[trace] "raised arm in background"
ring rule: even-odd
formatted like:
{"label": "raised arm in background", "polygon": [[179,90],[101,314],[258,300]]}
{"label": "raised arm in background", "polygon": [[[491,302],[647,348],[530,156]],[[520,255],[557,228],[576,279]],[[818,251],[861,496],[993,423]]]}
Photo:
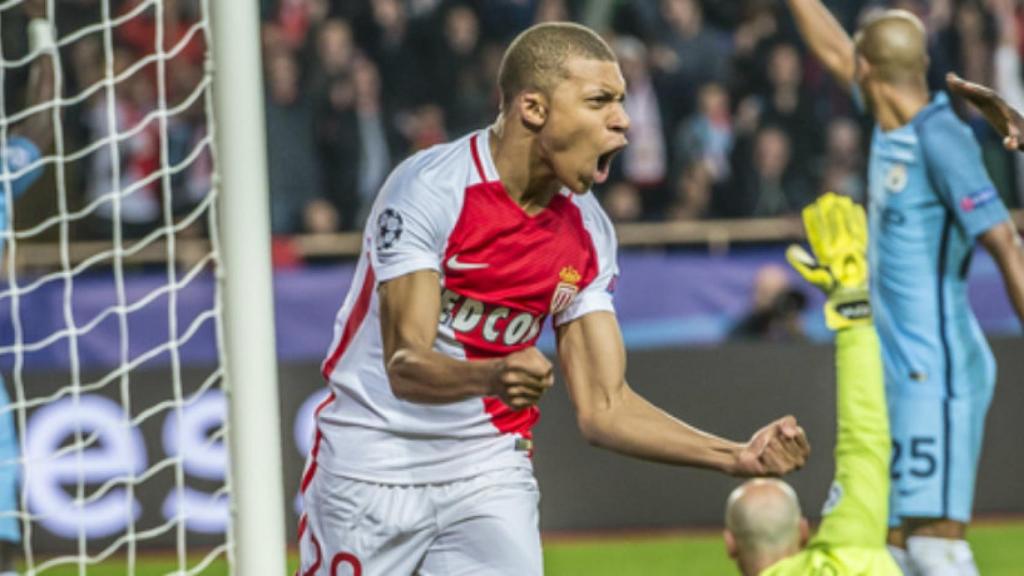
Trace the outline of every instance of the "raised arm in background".
{"label": "raised arm in background", "polygon": [[[26,108],[31,108],[52,101],[55,95],[54,54],[51,49],[54,45],[51,26],[46,16],[46,0],[26,0],[24,10],[29,19],[29,34],[30,48],[34,51],[38,51],[30,69],[26,100]],[[11,134],[29,139],[40,151],[44,151],[50,147],[53,139],[53,111],[47,108],[34,113],[14,127]]]}
{"label": "raised arm in background", "polygon": [[815,56],[843,88],[850,89],[854,81],[855,67],[855,46],[849,35],[820,0],[786,0],[803,39]]}

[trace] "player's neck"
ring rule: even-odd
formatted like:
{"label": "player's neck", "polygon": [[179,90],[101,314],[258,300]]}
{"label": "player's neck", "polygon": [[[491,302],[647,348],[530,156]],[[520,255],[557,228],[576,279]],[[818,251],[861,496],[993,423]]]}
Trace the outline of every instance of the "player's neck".
{"label": "player's neck", "polygon": [[757,576],[774,563],[761,558],[755,558],[753,559],[745,559],[740,561],[739,564],[740,571],[743,576]]}
{"label": "player's neck", "polygon": [[784,553],[766,554],[751,554],[742,556],[738,562],[741,573],[745,576],[756,576],[775,564],[788,557],[799,552],[799,548],[793,548]]}
{"label": "player's neck", "polygon": [[561,186],[556,176],[541,160],[537,152],[534,140],[527,135],[518,133],[506,123],[502,115],[497,120],[488,131],[489,141],[492,158],[502,184],[512,200],[531,216],[541,212],[559,190]]}
{"label": "player's neck", "polygon": [[930,99],[926,85],[911,87],[902,86],[898,87],[894,86],[886,87],[885,92],[879,99],[881,104],[876,111],[876,119],[883,130],[890,131],[908,125],[920,111],[928,105]]}

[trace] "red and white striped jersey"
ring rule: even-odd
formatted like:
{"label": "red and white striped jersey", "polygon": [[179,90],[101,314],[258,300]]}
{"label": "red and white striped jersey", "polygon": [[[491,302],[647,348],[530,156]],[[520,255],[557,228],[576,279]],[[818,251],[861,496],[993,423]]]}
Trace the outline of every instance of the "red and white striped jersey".
{"label": "red and white striped jersey", "polygon": [[616,243],[611,223],[592,194],[576,195],[563,189],[541,213],[529,217],[507,194],[493,165],[485,129],[454,142],[432,147],[413,156],[397,167],[385,183],[371,213],[364,236],[364,248],[350,290],[337,316],[333,341],[322,369],[333,394],[317,410],[317,434],[310,467],[323,466],[335,474],[380,483],[424,483],[452,481],[493,469],[532,465],[518,438],[529,438],[540,413],[536,408],[514,411],[496,397],[473,398],[444,405],[412,403],[394,397],[384,365],[376,287],[381,283],[418,270],[429,269],[440,273],[441,309],[434,349],[455,358],[470,360],[504,356],[535,344],[547,316],[557,325],[599,310],[613,311],[611,291],[617,274]]}

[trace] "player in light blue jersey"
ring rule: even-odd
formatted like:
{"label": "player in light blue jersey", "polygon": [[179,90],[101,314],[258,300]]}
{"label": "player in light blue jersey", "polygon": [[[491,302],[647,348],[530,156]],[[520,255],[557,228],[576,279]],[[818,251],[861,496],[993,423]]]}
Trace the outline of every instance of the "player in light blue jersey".
{"label": "player in light blue jersey", "polygon": [[852,40],[819,0],[787,0],[802,35],[813,53],[842,85],[847,87],[876,119],[869,164],[869,254],[872,300],[882,350],[893,442],[890,543],[907,546],[892,552],[908,573],[928,575],[978,574],[964,535],[971,511],[985,416],[992,396],[996,374],[993,356],[968,304],[966,278],[976,240],[992,254],[1002,272],[1018,314],[1024,319],[1024,259],[1015,229],[982,164],[979,146],[966,126],[955,115],[944,92],[931,97],[925,80],[928,66],[925,30],[916,16],[903,10],[879,11],[865,22]]}
{"label": "player in light blue jersey", "polygon": [[[50,146],[53,133],[52,112],[49,108],[38,111],[11,129],[5,141],[0,141],[0,225],[5,230],[13,226],[8,201],[18,198],[41,176],[43,169],[39,161],[42,151]],[[21,537],[18,516],[18,445],[13,412],[3,378],[0,376],[0,576],[15,575],[14,562]],[[54,100],[55,88],[52,54],[54,45],[50,24],[46,18],[45,0],[25,0],[24,11],[29,20],[28,30],[30,51],[36,55],[29,72],[26,107],[34,107]],[[0,255],[4,247],[5,236],[0,236]]]}

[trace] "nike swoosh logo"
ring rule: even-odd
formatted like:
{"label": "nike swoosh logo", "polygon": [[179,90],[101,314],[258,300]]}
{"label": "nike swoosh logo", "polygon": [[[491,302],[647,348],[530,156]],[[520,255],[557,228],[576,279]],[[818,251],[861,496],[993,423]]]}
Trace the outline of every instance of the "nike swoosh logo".
{"label": "nike swoosh logo", "polygon": [[453,255],[447,260],[446,265],[450,270],[471,270],[487,268],[490,265],[486,263],[467,263],[458,261],[458,254]]}

